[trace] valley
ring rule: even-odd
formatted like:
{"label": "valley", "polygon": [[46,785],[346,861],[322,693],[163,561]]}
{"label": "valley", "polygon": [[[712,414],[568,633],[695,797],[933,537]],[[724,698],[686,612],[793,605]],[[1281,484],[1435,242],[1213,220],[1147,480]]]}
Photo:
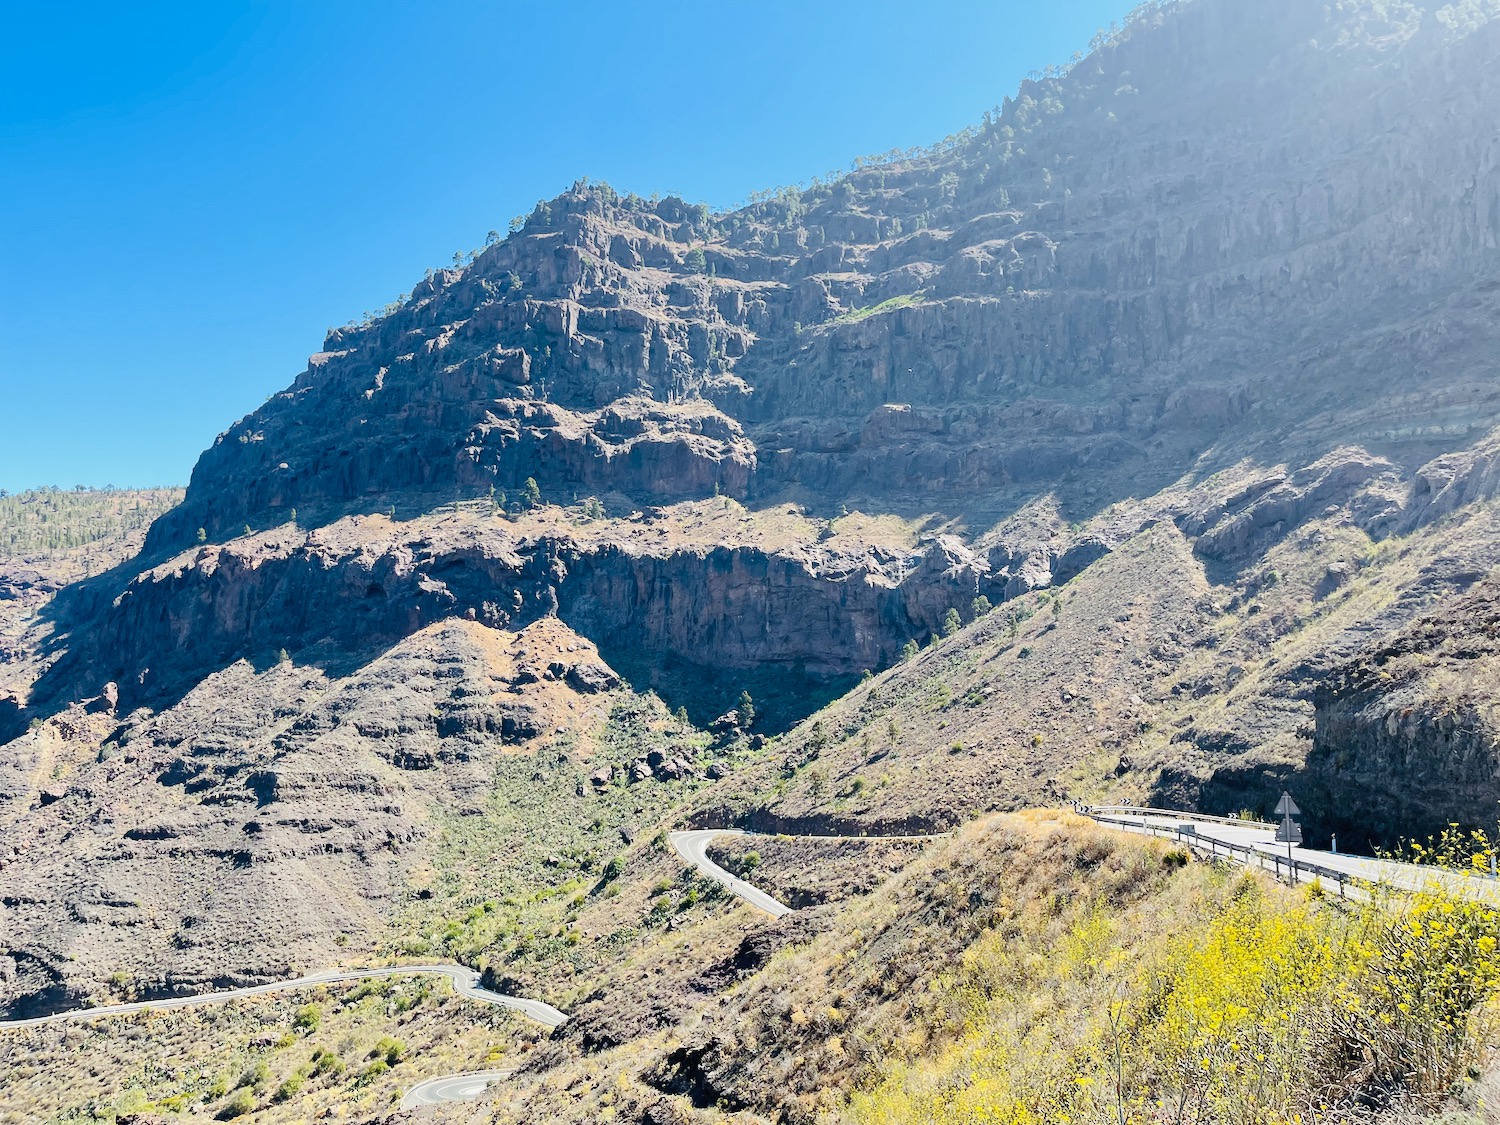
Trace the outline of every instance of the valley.
{"label": "valley", "polygon": [[[330,330],[299,374],[205,449],[186,489],[38,491],[0,499],[0,1018],[15,1022],[128,1004],[120,1019],[0,1027],[0,1122],[301,1120],[787,1125],[966,1123],[1491,1120],[1495,910],[1445,887],[1334,900],[1170,841],[1134,837],[1064,809],[1121,804],[1251,820],[1294,792],[1311,848],[1373,853],[1459,829],[1483,878],[1500,808],[1496,566],[1500,566],[1500,9],[1494,4],[1169,0],[1145,5],[1070,64],[1028,78],[968,130],[724,210],[580,180],[364,320]],[[412,1093],[470,1073],[497,1079],[454,1102]],[[492,998],[521,998],[567,1020],[528,1021]],[[177,1009],[172,1000],[230,989],[237,999]],[[1398,919],[1440,914],[1455,928],[1406,930]],[[1262,1085],[1229,1057],[1256,1051]]]}

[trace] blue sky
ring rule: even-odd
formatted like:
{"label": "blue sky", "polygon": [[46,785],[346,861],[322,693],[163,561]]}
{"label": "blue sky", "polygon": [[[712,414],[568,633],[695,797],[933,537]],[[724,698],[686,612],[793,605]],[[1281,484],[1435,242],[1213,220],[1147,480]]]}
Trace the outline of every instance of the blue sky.
{"label": "blue sky", "polygon": [[1135,0],[939,0],[923,5],[880,0],[461,2],[457,0],[146,3],[9,4],[0,66],[0,487],[184,483],[201,448],[300,371],[328,328],[381,305],[512,217],[585,175],[645,195],[660,191],[729,207],[757,189],[805,180],[868,153],[931,142],[970,123],[1012,91],[1026,71],[1066,60],[1100,28],[1123,18]]}

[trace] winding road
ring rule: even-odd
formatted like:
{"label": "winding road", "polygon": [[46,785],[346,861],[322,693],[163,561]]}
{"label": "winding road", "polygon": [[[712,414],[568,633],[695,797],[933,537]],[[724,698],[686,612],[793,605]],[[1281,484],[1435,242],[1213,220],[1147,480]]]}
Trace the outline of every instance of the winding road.
{"label": "winding road", "polygon": [[[707,848],[714,837],[733,836],[766,838],[769,834],[748,832],[738,829],[679,830],[668,834],[668,842],[677,854],[707,878],[719,883],[746,903],[778,918],[795,910],[716,864],[707,857]],[[860,841],[929,842],[946,837],[939,834],[921,835],[885,835],[863,836],[799,835],[791,838],[803,841]]]}
{"label": "winding road", "polygon": [[373,978],[413,975],[442,975],[451,981],[457,993],[469,999],[514,1010],[552,1029],[566,1021],[566,1014],[541,1001],[503,995],[479,986],[480,974],[468,967],[451,964],[430,964],[327,971],[291,979],[237,989],[72,1010],[20,1020],[0,1021],[0,1030],[26,1028],[67,1021],[82,1021],[148,1011],[161,1011],[303,989],[325,984],[352,982]]}
{"label": "winding road", "polygon": [[[1418,890],[1436,884],[1470,898],[1500,903],[1500,880],[1449,873],[1409,864],[1276,844],[1274,825],[1132,806],[1109,806],[1080,809],[1098,823],[1115,829],[1174,839],[1196,850],[1279,873],[1292,871],[1299,882],[1336,880],[1341,894],[1350,883],[1356,895],[1362,883],[1382,883],[1402,890]],[[508,996],[480,987],[480,973],[456,964],[430,964],[329,971],[246,988],[75,1010],[21,1020],[0,1021],[0,1030],[26,1028],[67,1021],[81,1021],[148,1011],[159,1011],[373,978],[422,974],[446,976],[464,998],[513,1010],[552,1029],[567,1021],[567,1014],[539,1000]],[[740,829],[706,829],[669,832],[670,847],[687,863],[749,905],[779,919],[794,909],[714,863],[706,854],[712,840],[722,836],[755,837]],[[513,1071],[485,1071],[430,1078],[411,1088],[400,1103],[403,1110],[474,1099]],[[856,837],[798,836],[802,840],[841,840],[856,839],[922,842],[943,838],[937,835]]]}
{"label": "winding road", "polygon": [[514,1071],[486,1071],[438,1077],[427,1080],[411,1088],[401,1100],[400,1108],[404,1110],[437,1105],[446,1102],[462,1102],[476,1099],[493,1085],[510,1076]]}
{"label": "winding road", "polygon": [[[456,964],[430,964],[327,971],[291,979],[237,989],[72,1010],[20,1020],[0,1021],[0,1030],[29,1028],[55,1023],[90,1020],[150,1011],[162,1011],[374,978],[419,974],[442,975],[451,981],[457,993],[469,999],[514,1010],[552,1029],[566,1022],[568,1015],[543,1001],[509,996],[480,987],[480,973]],[[708,843],[720,835],[750,836],[742,830],[712,829],[669,833],[670,845],[684,860],[752,906],[778,918],[794,910],[707,859]],[[486,1071],[429,1078],[408,1091],[401,1102],[402,1108],[416,1108],[447,1102],[474,1100],[492,1085],[508,1076],[511,1071]],[[936,837],[878,837],[893,839],[927,840]],[[846,839],[842,837],[807,837],[811,839]]]}
{"label": "winding road", "polygon": [[706,853],[711,841],[717,837],[729,835],[742,836],[750,835],[742,830],[730,829],[698,830],[673,832],[668,835],[669,843],[679,856],[705,876],[727,888],[730,892],[750,905],[779,918],[794,910],[709,860]]}

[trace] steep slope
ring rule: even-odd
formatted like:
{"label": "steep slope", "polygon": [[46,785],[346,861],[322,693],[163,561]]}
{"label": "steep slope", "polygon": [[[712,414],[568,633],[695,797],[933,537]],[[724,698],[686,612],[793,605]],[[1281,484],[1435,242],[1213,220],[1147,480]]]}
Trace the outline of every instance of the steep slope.
{"label": "steep slope", "polygon": [[[1496,643],[1500,615],[1495,578],[1488,578],[1463,597],[1452,600],[1334,670],[1317,688],[1313,744],[1307,758],[1308,789],[1326,810],[1322,817],[1341,838],[1356,844],[1389,839],[1402,831],[1419,836],[1436,835],[1455,823],[1492,829],[1500,815],[1500,716],[1496,712],[1500,651]],[[1353,791],[1362,795],[1352,804],[1343,796]]]}
{"label": "steep slope", "polygon": [[[8,845],[0,864],[7,890],[0,909],[7,946],[0,973],[0,1003],[21,1014],[49,1011],[115,990],[145,997],[276,978],[370,954],[418,889],[447,907],[472,892],[508,893],[542,876],[549,852],[573,842],[592,818],[601,826],[626,823],[668,794],[584,793],[588,771],[619,766],[644,749],[609,737],[616,712],[631,699],[591,647],[552,618],[511,633],[457,620],[421,629],[363,667],[318,667],[281,660],[261,669],[241,660],[204,680],[171,709],[117,716],[108,697],[71,708],[10,745],[0,788],[0,826]],[[451,819],[481,815],[497,792],[521,807],[543,798],[525,835],[455,887],[434,886],[434,864]],[[657,721],[672,726],[657,703]]]}
{"label": "steep slope", "polygon": [[[281,997],[156,1015],[119,1036],[102,1025],[0,1033],[0,1122],[92,1118],[144,1123],[227,1113],[238,1100],[249,1120],[288,1124],[315,1115],[362,1122],[415,1120],[396,1108],[394,1094],[446,1069],[514,1071],[476,1102],[421,1110],[421,1119],[444,1122],[626,1121],[650,1125],[984,1121],[1000,1109],[1024,1121],[1041,1110],[1080,1121],[1116,1121],[1116,1094],[1146,1103],[1203,1098],[1206,1122],[1335,1110],[1352,1122],[1424,1120],[1457,1089],[1472,1108],[1486,1090],[1462,1077],[1490,1044],[1465,1018],[1482,971],[1473,965],[1417,1013],[1381,984],[1413,979],[1443,964],[1442,936],[1411,940],[1409,919],[1376,908],[1355,917],[1337,903],[1310,901],[1260,875],[1198,862],[1164,842],[1110,832],[1064,813],[987,817],[949,838],[906,849],[871,883],[774,921],[743,907],[688,906],[647,950],[595,977],[574,1018],[544,1041],[510,1018],[467,1010],[439,990],[388,981],[321,990],[308,998],[315,1017]],[[766,853],[771,881],[862,846],[876,857],[886,845],[805,841],[789,854]],[[1435,1043],[1426,1020],[1438,1011],[1458,1018],[1463,1033]],[[1395,928],[1413,961],[1376,954]],[[1257,1067],[1224,1065],[1244,1051],[1256,1055]]]}
{"label": "steep slope", "polygon": [[1221,2],[1167,3],[1059,78],[1027,83],[980,127],[923,154],[877,161],[835,181],[717,216],[674,200],[654,203],[585,184],[536,209],[522,228],[461,268],[438,271],[385,317],[333,333],[290,389],[227,431],[198,465],[187,504],[155,529],[152,547],[186,547],[199,526],[215,539],[327,510],[374,510],[501,489],[514,498],[531,476],[549,499],[619,491],[643,503],[720,491],[765,502],[782,496],[887,509],[1006,513],[1020,496],[1061,489],[1071,518],[1128,494],[1155,491],[1181,472],[1248,454],[1299,465],[1353,441],[1412,468],[1496,424],[1487,346],[1500,289],[1500,146],[1491,127],[1497,33],[1488,23],[1460,32],[1417,4],[1318,6],[1283,0],[1253,9]]}
{"label": "steep slope", "polygon": [[[378,320],[334,332],[291,388],[227,431],[200,461],[185,504],[155,525],[148,560],[289,522],[313,528],[361,511],[406,520],[456,498],[530,506],[529,478],[546,501],[603,498],[611,515],[720,491],[761,510],[789,500],[827,518],[846,508],[958,522],[974,552],[957,563],[991,601],[1049,582],[1069,542],[1059,531],[1128,500],[1244,463],[1305,473],[1335,450],[1358,446],[1392,479],[1359,518],[1376,535],[1421,515],[1420,467],[1482,438],[1498,421],[1490,346],[1500,285],[1500,205],[1493,128],[1495,25],[1409,5],[1309,6],[1284,0],[1265,11],[1205,0],[1150,11],[1063,76],[1028,83],[980,127],[926,152],[873,162],[835,181],[717,216],[674,200],[653,203],[585,183],[537,209],[520,229],[457,269],[438,271]],[[810,657],[793,645],[738,652],[699,640],[651,649],[701,665],[875,667],[934,624],[929,613],[886,613],[853,654]],[[111,618],[146,648],[168,647],[114,600],[131,574],[117,574],[67,614]],[[772,559],[706,627],[722,632],[746,610],[768,618],[779,591]],[[81,652],[38,688],[39,706],[97,691],[96,653]],[[814,552],[795,569],[837,601],[872,571]],[[1227,566],[1243,565],[1243,520],[1215,531],[1211,547]],[[1311,514],[1255,495],[1245,518],[1279,523]],[[952,560],[902,566],[911,602]],[[1028,527],[1014,517],[1050,495],[1057,521]],[[647,616],[666,612],[661,582],[639,575]],[[1063,577],[1101,549],[1091,541],[1059,566]],[[279,612],[247,587],[245,599],[272,626]],[[581,626],[598,641],[613,624]]]}
{"label": "steep slope", "polygon": [[1176,520],[1151,523],[1061,585],[1004,603],[812,714],[695,807],[694,821],[785,829],[869,831],[950,827],[985,811],[1114,798],[1233,815],[1247,808],[1266,815],[1287,786],[1298,794],[1312,837],[1358,848],[1436,832],[1454,821],[1493,831],[1500,785],[1486,695],[1493,572],[1500,563],[1500,509],[1494,501],[1472,502],[1433,525],[1376,540],[1359,526],[1365,489],[1290,528],[1266,524],[1252,541],[1254,569],[1224,573],[1211,530],[1236,527],[1224,514],[1200,530],[1214,492],[1240,493],[1245,481],[1227,475],[1173,497]]}

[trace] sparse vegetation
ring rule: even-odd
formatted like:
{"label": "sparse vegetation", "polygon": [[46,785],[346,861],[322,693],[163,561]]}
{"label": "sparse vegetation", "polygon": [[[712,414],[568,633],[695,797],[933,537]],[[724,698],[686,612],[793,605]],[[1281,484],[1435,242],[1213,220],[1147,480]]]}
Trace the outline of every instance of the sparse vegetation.
{"label": "sparse vegetation", "polygon": [[[1149,2],[1096,41],[1105,58],[1039,72],[982,123],[928,149],[889,153],[727,214],[587,184],[516,219],[418,288],[336,336],[295,389],[226,434],[150,574],[120,599],[100,581],[51,599],[55,575],[27,562],[1,594],[22,609],[0,623],[0,725],[31,731],[5,778],[21,826],[10,875],[25,880],[72,838],[109,870],[64,873],[67,898],[20,911],[17,950],[57,950],[56,980],[124,999],[159,983],[158,938],[197,950],[253,895],[211,899],[212,925],[171,915],[201,888],[151,898],[120,856],[204,882],[267,876],[269,856],[329,901],[325,932],[289,912],[299,936],[255,967],[409,957],[463,961],[495,988],[543,997],[578,1014],[478,1116],[503,1121],[780,1121],[828,1125],[1342,1125],[1466,1106],[1495,1042],[1500,914],[1437,894],[1353,904],[1199,861],[1186,848],[1117,837],[1059,813],[978,820],[986,809],[1175,793],[1252,806],[1329,740],[1318,702],[1339,685],[1402,698],[1377,720],[1417,776],[1425,734],[1447,761],[1478,762],[1492,745],[1493,656],[1449,619],[1400,635],[1362,680],[1335,664],[1499,562],[1490,408],[1467,391],[1490,352],[1444,335],[1485,325],[1490,293],[1471,276],[1497,211],[1462,136],[1403,154],[1399,90],[1418,90],[1449,121],[1486,102],[1435,82],[1465,61],[1451,37],[1489,20],[1490,0],[1423,8],[1365,0],[1310,6],[1276,56],[1233,74],[1217,17],[1162,38],[1204,53],[1190,61],[1130,40],[1191,5]],[[507,1066],[542,1033],[452,998],[445,981],[385,979],[214,1009],[20,1031],[0,1052],[0,1125],[37,1106],[56,1125],[126,1116],[379,1120],[427,1073]],[[147,518],[124,495],[52,492],[0,498],[0,552],[113,565]],[[931,845],[767,838],[718,858],[808,912],[772,924],[672,853],[666,829],[705,823],[777,825],[789,832],[958,832]],[[1425,176],[1420,207],[1345,179],[1354,148]],[[172,652],[117,645],[80,672],[83,640],[112,623],[160,629]],[[1356,63],[1361,117],[1339,118],[1340,83],[1319,81],[1281,102],[1266,74],[1324,78]],[[1253,86],[1275,129],[1242,115],[1231,137],[1192,116]],[[1494,844],[1468,835],[1415,848],[1413,858],[1486,869]],[[420,653],[390,634],[437,616],[456,630]],[[222,684],[276,686],[263,713],[240,715]],[[1367,790],[1352,737],[1335,760],[1349,802]],[[1291,460],[1286,435],[1341,449],[1329,468]],[[313,628],[344,596],[379,627]],[[1329,289],[1339,318],[1363,307],[1362,340],[1315,319]],[[1217,96],[1173,98],[1164,77],[1203,72]],[[399,431],[403,474],[381,480],[381,442]],[[188,663],[199,647],[224,679],[195,688]],[[1445,218],[1437,239],[1411,240],[1429,202]],[[338,572],[311,599],[283,575]],[[293,416],[311,401],[356,405],[345,417]],[[1439,471],[1412,476],[1418,453],[1444,447]],[[110,948],[149,942],[150,969]],[[182,862],[202,825],[211,859]],[[319,530],[303,548],[293,496]],[[1312,199],[1273,181],[1287,162]],[[19,959],[7,983],[47,981]],[[1246,167],[1260,211],[1243,217]],[[375,682],[381,706],[351,698]]]}
{"label": "sparse vegetation", "polygon": [[92,490],[81,487],[73,489],[45,488],[10,494],[0,490],[0,556],[51,556],[146,529],[152,521],[182,500],[181,489],[114,489]]}
{"label": "sparse vegetation", "polygon": [[317,1030],[321,1022],[322,1016],[322,1009],[317,1003],[309,1003],[298,1009],[294,1021],[294,1026],[299,1030],[306,1032],[312,1032]]}
{"label": "sparse vegetation", "polygon": [[913,306],[921,303],[925,295],[920,293],[898,295],[869,306],[852,309],[834,318],[834,323],[852,323],[901,308]]}
{"label": "sparse vegetation", "polygon": [[[331,1112],[369,1114],[385,1109],[418,1075],[494,1068],[499,1056],[525,1053],[539,1037],[540,1029],[519,1017],[457,998],[443,980],[386,977],[320,991],[321,1025],[311,1037],[292,1033],[306,997],[280,996],[151,1014],[123,1020],[10,1032],[0,1039],[0,1123],[7,1125],[115,1120],[133,1112],[143,1120],[214,1119],[233,1107],[238,1119],[282,1125],[319,1118]],[[91,1062],[88,1072],[72,1072],[70,1062],[81,1050]],[[391,1033],[392,1007],[400,1014],[400,1039]],[[405,1003],[424,990],[428,999],[416,1007]]]}
{"label": "sparse vegetation", "polygon": [[[1054,952],[1038,974],[1020,969],[1025,949],[988,934],[970,947],[946,995],[965,1014],[965,1032],[932,1056],[914,1060],[853,1101],[854,1121],[892,1123],[972,1119],[981,1105],[1002,1120],[1132,1121],[1147,1105],[1167,1109],[1167,1120],[1230,1122],[1313,1119],[1395,1101],[1425,1112],[1436,1108],[1494,1041],[1495,950],[1500,918],[1494,909],[1427,893],[1410,902],[1384,899],[1352,912],[1296,900],[1247,875],[1215,876],[1212,872],[1190,878],[1180,918],[1131,911],[1123,917],[1097,899],[1065,910],[1055,939],[1043,939]],[[959,1065],[970,1077],[960,1088],[944,1080]],[[1167,852],[1168,870],[1183,870],[1186,856]],[[1027,1050],[1027,1043],[1049,1041],[1046,1052]],[[1016,1011],[1038,1013],[1016,1023]]]}

